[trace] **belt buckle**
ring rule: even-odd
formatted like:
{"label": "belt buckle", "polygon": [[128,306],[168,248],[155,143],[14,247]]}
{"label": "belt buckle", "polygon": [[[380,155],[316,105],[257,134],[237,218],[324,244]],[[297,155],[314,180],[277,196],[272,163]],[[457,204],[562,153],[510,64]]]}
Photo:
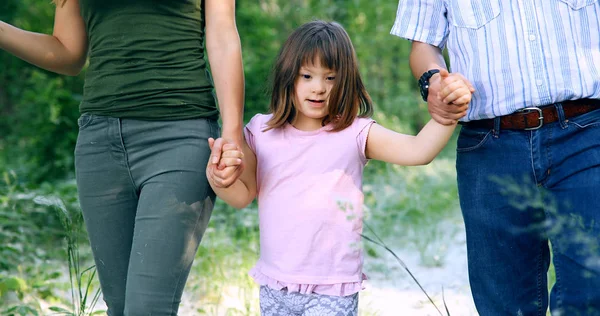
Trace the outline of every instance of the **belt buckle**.
{"label": "belt buckle", "polygon": [[528,127],[523,129],[526,130],[536,130],[542,127],[543,125],[543,121],[544,119],[542,109],[537,107],[527,107],[516,111],[519,112],[525,112],[525,114],[528,113],[534,112],[534,111],[538,113],[539,117],[538,118],[539,123],[538,125],[534,127]]}

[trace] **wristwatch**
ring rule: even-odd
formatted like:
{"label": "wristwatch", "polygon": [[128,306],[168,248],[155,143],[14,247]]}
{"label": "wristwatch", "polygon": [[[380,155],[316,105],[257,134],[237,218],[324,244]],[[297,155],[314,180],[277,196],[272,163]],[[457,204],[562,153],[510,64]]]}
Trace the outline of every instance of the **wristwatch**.
{"label": "wristwatch", "polygon": [[427,102],[429,86],[429,81],[433,75],[440,72],[440,70],[438,69],[431,69],[424,73],[420,78],[418,82],[420,90],[421,95],[424,101]]}

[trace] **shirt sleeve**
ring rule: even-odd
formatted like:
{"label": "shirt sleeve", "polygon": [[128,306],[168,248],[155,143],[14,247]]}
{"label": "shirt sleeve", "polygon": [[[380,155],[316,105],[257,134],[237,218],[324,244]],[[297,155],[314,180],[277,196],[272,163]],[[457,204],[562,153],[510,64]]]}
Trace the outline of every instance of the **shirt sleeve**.
{"label": "shirt sleeve", "polygon": [[399,0],[395,21],[390,33],[409,40],[422,42],[442,48],[443,48],[447,40],[448,34],[448,24],[446,7],[443,0]]}
{"label": "shirt sleeve", "polygon": [[375,120],[368,118],[357,118],[357,126],[358,134],[356,138],[358,150],[359,150],[359,154],[363,163],[366,164],[368,160],[366,156],[366,145],[370,128],[375,122]]}
{"label": "shirt sleeve", "polygon": [[263,125],[263,119],[264,115],[258,114],[251,119],[244,129],[244,134],[246,142],[255,154],[256,152],[255,135],[259,135],[260,132]]}

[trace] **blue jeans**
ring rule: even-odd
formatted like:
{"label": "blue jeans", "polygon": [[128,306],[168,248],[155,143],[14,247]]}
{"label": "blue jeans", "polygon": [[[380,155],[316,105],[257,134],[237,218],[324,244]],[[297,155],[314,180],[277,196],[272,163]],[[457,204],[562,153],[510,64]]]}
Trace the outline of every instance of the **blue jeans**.
{"label": "blue jeans", "polygon": [[550,310],[555,315],[600,315],[600,109],[566,120],[560,104],[556,104],[560,120],[533,131],[484,129],[462,126],[457,145],[457,173],[460,203],[466,227],[469,275],[472,292],[477,309],[481,315],[545,315],[548,307],[547,271],[550,263],[550,241],[557,280],[550,293]]}
{"label": "blue jeans", "polygon": [[79,132],[75,153],[76,176],[80,201],[94,257],[104,299],[107,305],[109,316],[136,315],[172,316],[177,314],[182,293],[198,246],[210,218],[215,198],[206,178],[205,170],[210,154],[207,137],[217,137],[219,128],[216,120],[200,119],[173,121],[147,121],[83,114],[79,120]]}

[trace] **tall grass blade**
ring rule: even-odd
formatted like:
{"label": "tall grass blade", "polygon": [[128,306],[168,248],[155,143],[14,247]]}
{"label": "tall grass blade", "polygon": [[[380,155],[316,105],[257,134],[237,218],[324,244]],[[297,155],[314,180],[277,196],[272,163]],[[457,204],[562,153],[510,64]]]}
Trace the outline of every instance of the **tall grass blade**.
{"label": "tall grass blade", "polygon": [[[374,235],[377,240],[375,240],[361,233],[361,237],[370,242],[381,247],[393,255],[394,257],[399,263],[406,271],[419,287],[428,299],[429,301],[435,308],[441,316],[444,316],[440,310],[433,300],[429,295],[404,262],[382,241],[370,226],[365,223],[364,222],[364,226]],[[447,312],[447,316],[451,316],[446,305],[444,301]]]}

